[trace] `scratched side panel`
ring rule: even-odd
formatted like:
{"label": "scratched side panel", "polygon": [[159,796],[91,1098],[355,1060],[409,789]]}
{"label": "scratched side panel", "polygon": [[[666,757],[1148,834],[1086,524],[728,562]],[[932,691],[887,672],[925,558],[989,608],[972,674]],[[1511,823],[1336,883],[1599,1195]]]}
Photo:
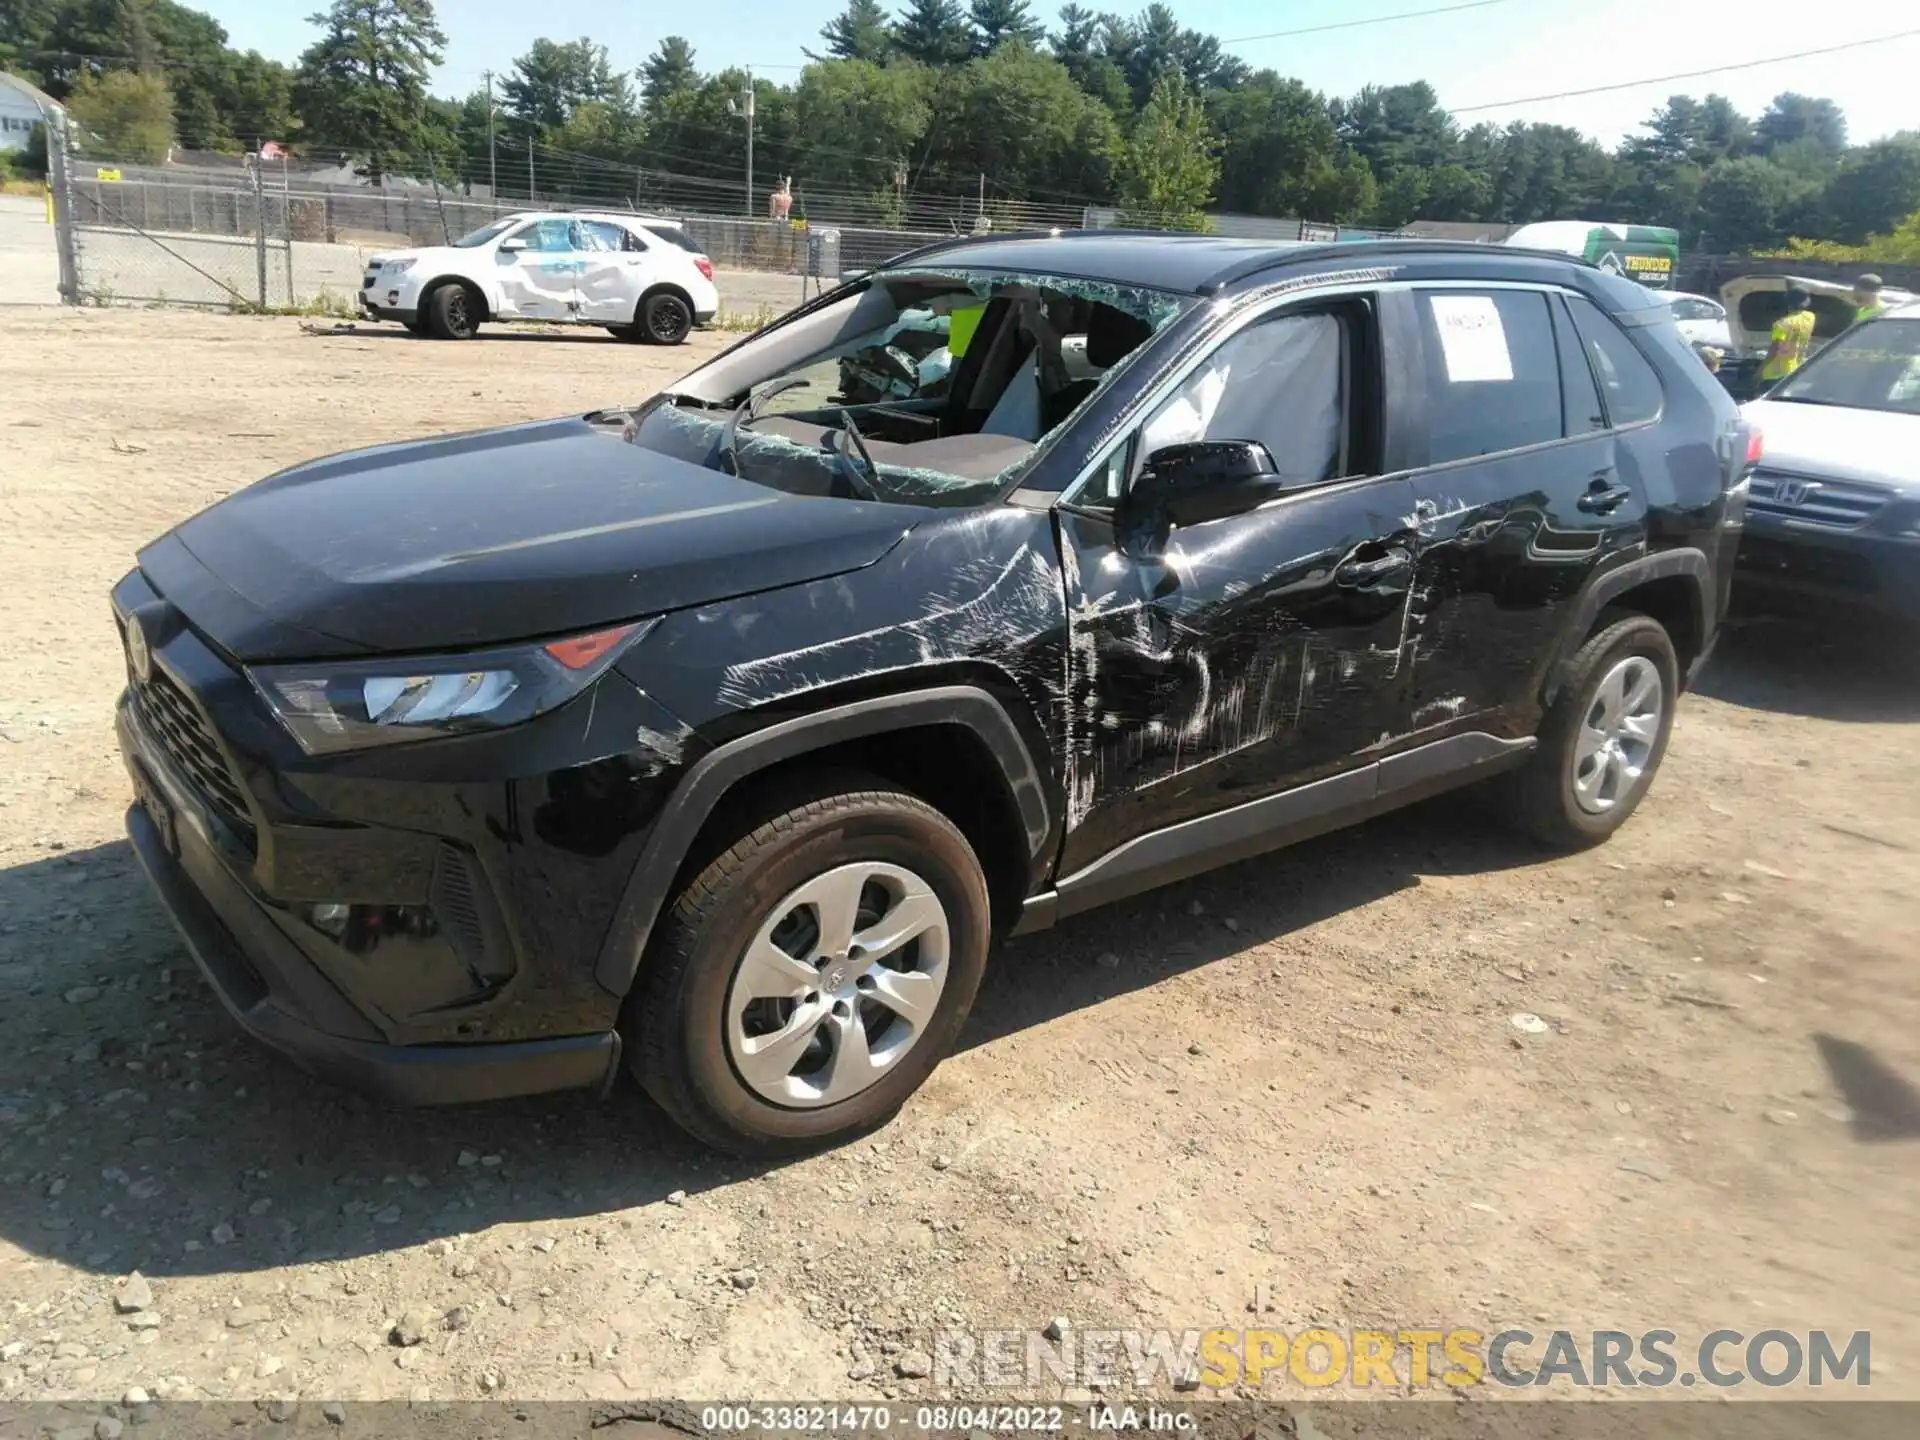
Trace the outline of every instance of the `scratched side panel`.
{"label": "scratched side panel", "polygon": [[1348,768],[1360,752],[1405,727],[1401,667],[1408,579],[1358,588],[1336,582],[1334,569],[1366,544],[1411,543],[1411,493],[1404,481],[1384,481],[1298,497],[1254,513],[1177,531],[1157,555],[1130,552],[1105,518],[1059,511],[1071,635],[1071,681],[1065,735],[1069,827],[1060,868],[1068,873],[1140,834]]}
{"label": "scratched side panel", "polygon": [[[1636,466],[1615,466],[1615,438],[1600,435],[1428,472],[1413,477],[1421,554],[1410,625],[1410,728],[1417,733],[1461,722],[1530,735],[1539,719],[1538,679],[1595,568],[1622,552],[1637,553],[1646,543],[1644,487]],[[1606,517],[1584,513],[1578,503],[1595,477],[1617,473],[1636,497]]]}
{"label": "scratched side panel", "polygon": [[673,613],[622,665],[623,672],[712,744],[785,718],[919,685],[967,681],[986,684],[1001,695],[1049,786],[1049,809],[1056,817],[1062,809],[1055,760],[1064,723],[1065,627],[1063,588],[1049,514],[1005,505],[954,512],[902,512],[912,531],[880,561],[860,571]]}

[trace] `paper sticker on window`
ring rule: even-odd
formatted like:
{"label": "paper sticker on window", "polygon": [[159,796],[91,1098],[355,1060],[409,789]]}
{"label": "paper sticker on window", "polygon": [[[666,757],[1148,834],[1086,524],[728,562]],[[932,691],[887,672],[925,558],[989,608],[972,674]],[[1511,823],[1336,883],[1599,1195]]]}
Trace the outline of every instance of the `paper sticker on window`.
{"label": "paper sticker on window", "polygon": [[1490,296],[1432,295],[1428,298],[1442,348],[1448,379],[1451,383],[1505,382],[1514,380],[1511,356],[1497,304]]}
{"label": "paper sticker on window", "polygon": [[985,306],[972,306],[953,310],[950,315],[947,350],[954,359],[964,356],[982,318]]}

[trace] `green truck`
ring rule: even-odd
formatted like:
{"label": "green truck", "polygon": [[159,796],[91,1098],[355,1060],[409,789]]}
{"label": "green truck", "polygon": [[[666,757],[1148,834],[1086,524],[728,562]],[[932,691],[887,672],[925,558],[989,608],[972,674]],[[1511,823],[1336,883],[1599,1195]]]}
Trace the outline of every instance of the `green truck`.
{"label": "green truck", "polygon": [[1665,290],[1674,287],[1679,257],[1679,233],[1672,228],[1575,220],[1537,222],[1519,228],[1503,242],[1510,246],[1567,253],[1654,290]]}

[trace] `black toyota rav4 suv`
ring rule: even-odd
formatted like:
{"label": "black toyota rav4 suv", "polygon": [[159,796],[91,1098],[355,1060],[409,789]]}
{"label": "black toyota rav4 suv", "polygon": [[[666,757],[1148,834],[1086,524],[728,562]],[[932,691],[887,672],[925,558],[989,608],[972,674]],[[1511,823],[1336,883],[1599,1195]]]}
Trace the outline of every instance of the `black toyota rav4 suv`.
{"label": "black toyota rav4 suv", "polygon": [[826,1143],[884,1122],[956,1042],[993,940],[1474,781],[1493,780],[1524,827],[1559,847],[1600,842],[1627,819],[1656,774],[1680,693],[1715,637],[1756,439],[1646,291],[1561,257],[1422,242],[1292,246],[1093,232],[955,242],[912,253],[791,313],[643,404],[316,460],[243,489],[151,544],[112,595],[130,672],[117,729],[138,797],[127,820],[140,861],[220,998],[246,1030],[318,1073],[404,1101],[457,1101],[611,1083],[623,1062],[677,1121],[716,1146],[766,1154]]}

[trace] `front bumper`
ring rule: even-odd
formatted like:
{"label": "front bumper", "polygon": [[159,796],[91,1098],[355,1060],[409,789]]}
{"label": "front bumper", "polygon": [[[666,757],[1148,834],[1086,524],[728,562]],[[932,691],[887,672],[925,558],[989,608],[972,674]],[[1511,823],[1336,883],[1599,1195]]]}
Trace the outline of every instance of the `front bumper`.
{"label": "front bumper", "polygon": [[221,857],[211,827],[213,822],[123,700],[116,717],[117,736],[139,799],[127,810],[126,825],[136,858],[189,951],[225,1009],[245,1031],[313,1074],[389,1101],[414,1105],[464,1103],[610,1083],[618,1065],[619,1041],[615,1032],[499,1043],[396,1045],[385,1042],[249,893]]}
{"label": "front bumper", "polygon": [[1749,511],[1736,563],[1735,595],[1741,598],[1767,596],[1824,602],[1920,622],[1920,541],[1867,530],[1842,530],[1796,523]]}

